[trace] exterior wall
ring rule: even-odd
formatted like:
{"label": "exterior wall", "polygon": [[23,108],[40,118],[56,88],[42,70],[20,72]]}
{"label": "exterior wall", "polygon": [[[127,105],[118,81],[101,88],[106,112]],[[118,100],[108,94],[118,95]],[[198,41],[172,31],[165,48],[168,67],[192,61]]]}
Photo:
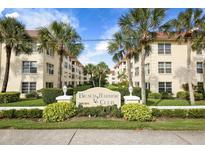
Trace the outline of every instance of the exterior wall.
{"label": "exterior wall", "polygon": [[115,70],[111,70],[108,76],[107,77],[108,82],[109,84],[113,84],[117,83],[117,79],[118,81],[117,76]]}
{"label": "exterior wall", "polygon": [[[43,69],[44,65],[43,58],[43,54],[39,54],[38,52],[34,52],[32,55],[28,55],[22,54],[16,56],[15,52],[13,51],[12,51],[10,63],[10,67],[9,78],[7,89],[7,91],[20,91],[21,93],[21,83],[24,82],[36,82],[36,89],[40,89],[43,88]],[[37,73],[23,73],[22,70],[22,61],[36,61],[37,63]],[[0,59],[1,59],[1,65],[0,83],[0,87],[2,87],[3,80],[4,76],[5,69],[6,59],[5,45],[3,45]]]}
{"label": "exterior wall", "polygon": [[[175,96],[178,91],[184,90],[182,88],[182,84],[187,83],[187,45],[185,44],[180,44],[174,41],[157,41],[151,44],[152,50],[151,54],[147,57],[146,56],[145,64],[149,63],[149,67],[150,73],[146,75],[146,82],[150,82],[150,90],[153,92],[158,92],[158,82],[172,82],[172,92]],[[191,68],[192,78],[193,84],[197,85],[197,82],[203,82],[202,74],[197,73],[196,68],[196,63],[199,62],[203,62],[204,56],[205,56],[203,51],[201,56],[195,53],[197,52],[192,52],[191,61],[192,59]],[[138,62],[134,62],[134,60],[132,60],[133,66],[132,70],[133,74],[133,79],[134,87],[135,85],[136,87],[138,82],[140,87],[141,86],[140,63],[140,59]],[[158,62],[171,62],[172,73],[158,73]],[[171,43],[171,54],[158,54],[158,43]],[[139,66],[139,75],[135,75],[135,68]]]}

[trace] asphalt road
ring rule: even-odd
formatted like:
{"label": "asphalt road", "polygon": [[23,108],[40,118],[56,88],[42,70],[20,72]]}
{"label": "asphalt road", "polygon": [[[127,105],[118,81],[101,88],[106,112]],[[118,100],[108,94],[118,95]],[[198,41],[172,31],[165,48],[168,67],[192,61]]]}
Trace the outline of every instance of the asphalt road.
{"label": "asphalt road", "polygon": [[166,144],[173,145],[182,145],[201,144],[201,145],[205,144],[205,131],[163,131],[141,130],[114,130],[80,129],[68,129],[46,130],[26,130],[6,129],[2,129],[0,132],[0,144],[3,145],[62,145],[119,145],[168,145]]}

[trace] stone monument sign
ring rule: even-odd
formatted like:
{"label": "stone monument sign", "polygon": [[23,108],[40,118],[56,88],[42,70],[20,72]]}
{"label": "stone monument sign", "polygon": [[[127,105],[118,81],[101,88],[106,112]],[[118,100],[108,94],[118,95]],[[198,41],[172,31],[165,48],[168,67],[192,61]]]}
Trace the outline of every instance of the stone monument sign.
{"label": "stone monument sign", "polygon": [[113,91],[106,88],[99,87],[95,87],[84,91],[78,92],[76,95],[76,106],[82,105],[84,107],[104,106],[106,106],[117,105],[118,109],[121,105],[121,96],[119,92]]}

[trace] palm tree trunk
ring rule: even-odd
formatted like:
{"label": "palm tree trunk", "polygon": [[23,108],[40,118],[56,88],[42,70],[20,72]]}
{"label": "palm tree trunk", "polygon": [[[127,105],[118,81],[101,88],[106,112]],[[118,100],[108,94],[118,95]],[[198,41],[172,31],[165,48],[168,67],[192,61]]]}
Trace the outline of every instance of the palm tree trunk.
{"label": "palm tree trunk", "polygon": [[4,77],[2,88],[1,92],[6,92],[8,81],[9,77],[10,65],[11,52],[12,48],[10,46],[6,46],[6,65]]}
{"label": "palm tree trunk", "polygon": [[133,88],[133,85],[131,73],[131,62],[130,58],[127,58],[127,64],[128,76],[129,86],[132,86]]}
{"label": "palm tree trunk", "polygon": [[187,73],[188,79],[188,85],[189,89],[190,103],[193,105],[195,102],[194,93],[193,92],[192,81],[191,66],[191,40],[188,40],[187,47],[187,67],[188,75]]}
{"label": "palm tree trunk", "polygon": [[101,87],[101,74],[99,77],[99,87]]}
{"label": "palm tree trunk", "polygon": [[93,86],[94,87],[95,87],[95,83],[92,75],[91,73],[91,78]]}
{"label": "palm tree trunk", "polygon": [[62,86],[62,70],[63,58],[63,54],[60,54],[59,61],[59,87],[61,90]]}
{"label": "palm tree trunk", "polygon": [[203,66],[203,87],[204,97],[205,95],[205,61],[204,59]]}
{"label": "palm tree trunk", "polygon": [[141,95],[142,103],[145,104],[146,104],[146,93],[145,78],[145,51],[143,48],[141,55]]}

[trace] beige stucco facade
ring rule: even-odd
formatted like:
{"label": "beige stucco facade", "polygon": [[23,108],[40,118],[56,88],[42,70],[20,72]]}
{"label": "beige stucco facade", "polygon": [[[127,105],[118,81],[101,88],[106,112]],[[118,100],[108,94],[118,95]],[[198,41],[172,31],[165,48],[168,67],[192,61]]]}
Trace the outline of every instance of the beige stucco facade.
{"label": "beige stucco facade", "polygon": [[[159,92],[159,82],[171,82],[171,90],[174,95],[179,91],[183,90],[182,88],[182,84],[187,83],[187,45],[185,44],[181,44],[176,41],[166,41],[159,40],[161,41],[156,41],[151,44],[152,51],[149,56],[146,57],[145,64],[148,64],[145,68],[146,79],[147,85],[146,85],[148,89],[149,89],[153,92]],[[192,81],[195,86],[199,82],[203,82],[202,73],[197,73],[197,62],[198,62],[202,63],[204,59],[205,55],[203,50],[200,55],[197,51],[193,52],[192,51],[191,62],[191,71]],[[138,62],[133,59],[131,61],[133,66],[132,69],[133,74],[132,77],[134,85],[135,86],[141,86],[141,74],[140,57]],[[169,54],[159,54],[158,52],[159,44],[170,44],[171,46],[171,53]],[[167,62],[172,65],[171,66],[171,72],[167,73],[160,73],[159,70],[159,63],[164,63],[162,62]]]}
{"label": "beige stucco facade", "polygon": [[[30,55],[22,54],[16,55],[15,51],[12,51],[10,67],[9,78],[7,89],[7,91],[17,91],[22,92],[22,84],[26,82],[27,83],[35,83],[36,87],[35,89],[37,90],[48,87],[58,87],[59,81],[59,57],[56,52],[53,52],[53,54],[48,54],[45,50],[45,52],[40,53],[37,51],[33,50],[33,53]],[[83,70],[84,68],[82,64],[78,66],[73,65],[72,62],[72,58],[68,56],[69,57],[63,57],[62,72],[62,85],[72,86],[76,86],[84,83],[84,75]],[[6,57],[5,46],[4,44],[0,44],[0,87],[2,87],[3,80],[5,71]],[[33,62],[36,67],[36,70],[33,74],[33,72],[25,73],[23,70],[23,62]],[[72,67],[75,67],[78,71],[79,69],[78,73],[76,72],[72,72]],[[85,82],[89,82],[89,78],[86,74],[85,76],[86,78]],[[47,64],[48,65],[52,68],[49,72],[48,68]],[[80,63],[75,57],[75,61],[80,64]],[[79,72],[81,73],[80,76],[80,80],[79,77]],[[72,78],[72,75],[74,75],[74,78]],[[24,96],[24,94],[21,95]]]}

